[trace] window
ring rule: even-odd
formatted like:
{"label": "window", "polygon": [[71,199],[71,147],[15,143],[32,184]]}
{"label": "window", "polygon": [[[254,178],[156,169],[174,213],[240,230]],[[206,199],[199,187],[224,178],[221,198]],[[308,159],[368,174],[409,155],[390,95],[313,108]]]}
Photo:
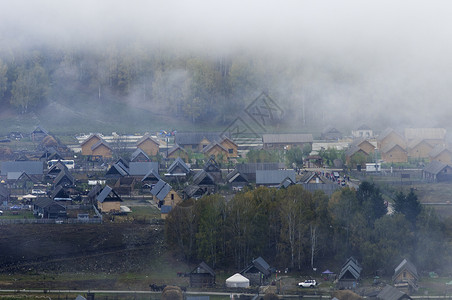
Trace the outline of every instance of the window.
{"label": "window", "polygon": [[171,200],[174,200],[174,195],[175,194],[171,193]]}
{"label": "window", "polygon": [[233,149],[228,149],[228,153],[231,154],[233,154]]}

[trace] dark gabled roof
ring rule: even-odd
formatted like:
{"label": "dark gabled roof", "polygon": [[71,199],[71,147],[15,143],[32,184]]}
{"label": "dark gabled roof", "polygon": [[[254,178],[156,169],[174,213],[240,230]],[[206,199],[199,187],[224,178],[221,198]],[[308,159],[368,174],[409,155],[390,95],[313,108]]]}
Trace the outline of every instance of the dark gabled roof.
{"label": "dark gabled roof", "polygon": [[59,185],[55,187],[55,188],[50,196],[51,199],[60,198],[70,198],[70,196],[68,192],[64,190],[63,186]]}
{"label": "dark gabled roof", "polygon": [[55,172],[56,173],[55,171],[59,171],[58,172],[65,170],[67,171],[68,170],[67,166],[60,161],[59,161],[51,167],[47,172],[47,174]]}
{"label": "dark gabled roof", "polygon": [[199,170],[193,177],[193,184],[198,185],[200,185],[203,181],[204,183],[202,184],[212,185],[216,184],[214,179],[210,174],[203,170]]}
{"label": "dark gabled roof", "polygon": [[97,197],[96,200],[102,203],[104,202],[111,201],[117,201],[122,202],[122,200],[119,196],[112,188],[107,185],[104,188]]}
{"label": "dark gabled roof", "polygon": [[133,162],[139,155],[143,155],[144,156],[146,160],[150,160],[149,156],[142,150],[142,149],[138,148],[132,153],[130,161]]}
{"label": "dark gabled roof", "polygon": [[434,160],[426,166],[423,171],[428,173],[437,175],[438,174],[445,168],[448,166],[447,164]]}
{"label": "dark gabled roof", "polygon": [[25,180],[29,180],[34,183],[38,182],[37,181],[35,178],[29,175],[25,172],[8,172],[7,176],[7,180],[15,180],[16,182],[23,179]]}
{"label": "dark gabled roof", "polygon": [[312,134],[264,134],[262,138],[264,144],[274,143],[279,144],[284,144],[303,143],[311,143],[313,142],[313,138]]}
{"label": "dark gabled roof", "polygon": [[449,148],[449,147],[443,144],[438,144],[430,151],[429,156],[434,158],[435,157],[436,157],[444,151],[446,151],[450,153],[452,153],[452,152]]}
{"label": "dark gabled roof", "polygon": [[149,139],[150,140],[155,143],[155,144],[160,145],[159,141],[150,136],[151,135],[145,134],[147,135],[144,135],[141,139],[137,141],[136,146],[138,147],[140,144]]}
{"label": "dark gabled roof", "polygon": [[278,170],[283,168],[285,164],[275,163],[241,163],[243,164],[238,164],[237,163],[236,168],[240,173],[245,174],[255,174],[257,170]]}
{"label": "dark gabled roof", "polygon": [[394,300],[409,299],[413,299],[405,293],[394,287],[389,285],[387,285],[377,294],[377,299],[382,300]]}
{"label": "dark gabled roof", "polygon": [[34,205],[42,208],[46,208],[53,205],[57,205],[61,207],[61,208],[65,210],[65,207],[62,205],[56,202],[52,199],[48,198],[37,198],[33,203]]}
{"label": "dark gabled roof", "polygon": [[243,180],[238,182],[249,182],[248,178],[247,177],[244,173],[239,172],[237,169],[235,169],[227,175],[226,180],[230,183],[234,182],[237,179],[241,179]]}
{"label": "dark gabled roof", "polygon": [[190,173],[190,169],[184,161],[179,157],[175,159],[175,161],[169,166],[167,171],[168,173],[172,173],[177,167],[179,167],[185,171],[185,173]]}
{"label": "dark gabled roof", "polygon": [[158,172],[153,169],[151,169],[141,180],[142,182],[146,180],[147,179],[151,179],[153,178],[157,180],[161,180],[161,178]]}
{"label": "dark gabled roof", "polygon": [[214,157],[210,157],[208,161],[205,164],[203,168],[206,172],[221,172],[221,169],[216,161]]}
{"label": "dark gabled roof", "polygon": [[92,198],[96,196],[102,191],[102,187],[100,185],[96,184],[89,192],[87,195],[89,198]]}
{"label": "dark gabled roof", "polygon": [[419,144],[424,143],[428,145],[432,148],[434,147],[424,139],[413,139],[415,140],[411,140],[408,144],[407,147],[410,149],[412,149],[418,146]]}
{"label": "dark gabled roof", "polygon": [[246,273],[253,268],[255,268],[260,272],[266,276],[269,276],[271,273],[271,269],[267,262],[261,257],[257,257],[259,258],[253,260],[250,265],[249,265],[239,273],[242,274]]}
{"label": "dark gabled roof", "polygon": [[119,174],[121,176],[126,176],[128,175],[128,171],[126,167],[120,162],[113,164],[106,173],[106,177],[116,176],[115,175],[115,174]]}
{"label": "dark gabled roof", "polygon": [[38,125],[39,126],[36,126],[34,130],[31,132],[32,134],[35,133],[42,133],[46,135],[48,135],[48,131],[45,130],[45,129]]}
{"label": "dark gabled roof", "polygon": [[98,134],[91,134],[90,136],[83,141],[80,145],[81,146],[82,146],[92,139],[93,138],[95,137],[99,139],[100,140],[102,140],[102,137]]}
{"label": "dark gabled roof", "polygon": [[294,170],[257,170],[256,173],[256,184],[265,184],[276,185],[281,183],[284,179],[289,178],[294,182],[297,180],[295,178],[296,174]]}
{"label": "dark gabled roof", "polygon": [[152,188],[150,191],[151,194],[155,196],[159,193],[161,189],[165,186],[166,182],[162,180],[159,180]]}
{"label": "dark gabled roof", "polygon": [[42,175],[43,173],[43,163],[40,161],[3,161],[5,162],[0,162],[0,175],[6,176],[8,172],[25,172],[29,175]]}
{"label": "dark gabled roof", "polygon": [[188,185],[185,189],[184,187],[184,192],[188,197],[192,197],[200,190],[202,189],[197,185]]}
{"label": "dark gabled roof", "polygon": [[158,162],[130,162],[129,164],[129,168],[128,172],[130,176],[142,176],[146,175],[149,171],[153,169],[157,171],[158,173],[159,166]]}
{"label": "dark gabled roof", "polygon": [[53,147],[49,147],[48,149],[47,147],[43,153],[40,158],[44,158],[47,160],[59,159],[63,159],[63,157],[59,151],[58,151]]}
{"label": "dark gabled roof", "polygon": [[175,143],[181,145],[197,145],[204,139],[206,139],[211,142],[223,140],[222,139],[223,136],[227,136],[227,134],[219,132],[177,132],[175,136]]}
{"label": "dark gabled roof", "polygon": [[66,178],[71,182],[71,185],[73,185],[75,181],[74,177],[68,172],[70,171],[65,170],[61,170],[60,172],[53,181],[54,185],[59,185],[65,177]]}
{"label": "dark gabled roof", "polygon": [[405,270],[412,274],[415,279],[418,280],[419,278],[419,276],[417,272],[417,268],[408,260],[407,259],[403,259],[401,263],[395,268],[394,274],[392,278],[393,281],[399,274]]}
{"label": "dark gabled roof", "polygon": [[297,182],[304,183],[308,183],[312,179],[317,176],[322,183],[326,183],[328,180],[324,177],[320,175],[315,173],[316,172],[307,172],[307,173],[302,176],[302,178]]}
{"label": "dark gabled roof", "polygon": [[362,267],[361,267],[356,259],[352,257],[350,257],[342,267],[341,271],[338,278],[340,280],[348,273],[349,273],[356,279],[358,279],[362,270]]}
{"label": "dark gabled roof", "polygon": [[213,276],[215,276],[215,274],[214,270],[203,261],[189,273],[192,274],[207,273]]}
{"label": "dark gabled roof", "polygon": [[162,201],[168,194],[172,189],[172,188],[167,182],[160,190],[156,196],[158,200]]}
{"label": "dark gabled roof", "polygon": [[356,146],[352,146],[345,151],[345,153],[346,157],[350,157],[359,152],[360,151],[364,153],[362,154],[369,155],[366,152],[359,147],[355,145]]}
{"label": "dark gabled roof", "polygon": [[169,156],[173,154],[174,153],[179,150],[185,152],[186,154],[186,150],[180,146],[176,142],[173,147],[168,150],[167,156]]}
{"label": "dark gabled roof", "polygon": [[398,147],[404,152],[406,152],[406,150],[400,145],[396,143],[391,143],[387,145],[381,149],[382,154],[383,153],[386,153],[397,147]]}
{"label": "dark gabled roof", "polygon": [[102,139],[100,140],[91,146],[91,150],[93,151],[102,145],[103,145],[109,149],[112,150],[111,146],[104,140]]}
{"label": "dark gabled roof", "polygon": [[286,178],[279,184],[278,189],[285,188],[287,188],[292,185],[296,183],[293,181],[288,177]]}
{"label": "dark gabled roof", "polygon": [[129,162],[123,158],[121,157],[119,157],[116,161],[115,163],[120,163],[124,166],[120,166],[125,170],[127,170],[129,167]]}

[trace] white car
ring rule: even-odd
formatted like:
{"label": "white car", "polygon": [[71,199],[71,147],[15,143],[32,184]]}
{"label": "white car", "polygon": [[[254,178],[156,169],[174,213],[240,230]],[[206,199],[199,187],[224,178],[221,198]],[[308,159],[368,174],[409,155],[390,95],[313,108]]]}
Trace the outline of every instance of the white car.
{"label": "white car", "polygon": [[316,280],[306,280],[302,282],[300,282],[299,281],[298,286],[304,288],[313,288],[317,285]]}

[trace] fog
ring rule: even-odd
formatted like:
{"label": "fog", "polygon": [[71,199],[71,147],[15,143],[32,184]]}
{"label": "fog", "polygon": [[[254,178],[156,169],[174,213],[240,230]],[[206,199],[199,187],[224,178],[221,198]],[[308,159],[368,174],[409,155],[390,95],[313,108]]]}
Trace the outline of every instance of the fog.
{"label": "fog", "polygon": [[92,1],[55,1],[48,0],[10,1],[2,0],[0,4],[0,39],[2,47],[14,51],[22,47],[72,47],[94,49],[115,43],[120,46],[136,42],[146,44],[149,48],[183,49],[204,55],[228,55],[242,51],[251,55],[264,57],[279,70],[299,68],[300,72],[297,78],[280,77],[269,92],[289,110],[302,111],[302,103],[319,106],[324,123],[332,124],[343,123],[354,129],[363,123],[380,128],[404,126],[449,126],[449,111],[452,107],[452,55],[451,42],[452,20],[448,15],[452,5],[447,1],[306,1]]}

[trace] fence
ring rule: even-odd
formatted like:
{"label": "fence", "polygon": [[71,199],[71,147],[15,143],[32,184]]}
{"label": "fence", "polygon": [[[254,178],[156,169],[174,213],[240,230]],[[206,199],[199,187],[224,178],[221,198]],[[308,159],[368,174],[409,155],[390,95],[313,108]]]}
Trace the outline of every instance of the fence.
{"label": "fence", "polygon": [[98,218],[90,218],[88,219],[81,220],[77,219],[62,219],[64,220],[58,219],[0,219],[0,223],[1,225],[22,224],[101,224],[102,220]]}

